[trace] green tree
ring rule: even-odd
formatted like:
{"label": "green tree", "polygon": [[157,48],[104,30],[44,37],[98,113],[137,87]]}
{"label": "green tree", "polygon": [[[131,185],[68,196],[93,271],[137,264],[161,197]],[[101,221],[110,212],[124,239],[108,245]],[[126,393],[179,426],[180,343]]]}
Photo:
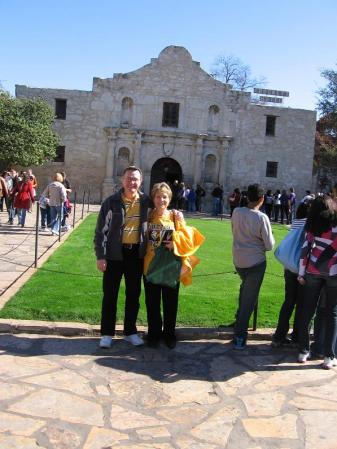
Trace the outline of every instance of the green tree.
{"label": "green tree", "polygon": [[0,93],[0,163],[3,167],[13,165],[27,166],[32,165],[40,165],[49,160],[52,160],[56,154],[56,148],[59,143],[59,139],[52,130],[52,126],[54,119],[54,114],[52,109],[46,102],[41,99],[19,99],[12,97],[6,92],[2,90]]}
{"label": "green tree", "polygon": [[327,81],[327,85],[318,91],[319,98],[318,103],[318,108],[321,114],[321,116],[317,123],[316,134],[315,156],[315,160],[318,165],[334,166],[337,167],[337,70],[326,69],[321,72],[322,77]]}

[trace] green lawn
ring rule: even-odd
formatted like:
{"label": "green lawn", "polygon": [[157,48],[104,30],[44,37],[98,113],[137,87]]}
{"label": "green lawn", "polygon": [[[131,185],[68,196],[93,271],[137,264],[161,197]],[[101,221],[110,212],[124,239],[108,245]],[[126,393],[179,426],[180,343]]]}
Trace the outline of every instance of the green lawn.
{"label": "green lawn", "polygon": [[[75,321],[96,324],[100,322],[101,292],[101,276],[96,267],[92,241],[97,216],[93,214],[88,217],[47,261],[6,305],[0,312],[0,318],[29,319],[63,321]],[[232,240],[229,222],[207,219],[189,219],[188,224],[195,226],[206,236],[206,241],[197,253],[202,262],[194,269],[193,284],[187,288],[181,285],[179,303],[178,326],[216,326],[233,322],[236,307],[240,281],[232,266],[231,247]],[[267,269],[260,295],[258,327],[275,327],[283,297],[284,284],[282,267],[269,252]],[[124,286],[122,285],[119,304],[118,320],[122,321],[124,305]],[[280,241],[286,230],[282,225],[273,226],[276,241]],[[142,294],[139,323],[146,325],[146,315],[143,296]]]}

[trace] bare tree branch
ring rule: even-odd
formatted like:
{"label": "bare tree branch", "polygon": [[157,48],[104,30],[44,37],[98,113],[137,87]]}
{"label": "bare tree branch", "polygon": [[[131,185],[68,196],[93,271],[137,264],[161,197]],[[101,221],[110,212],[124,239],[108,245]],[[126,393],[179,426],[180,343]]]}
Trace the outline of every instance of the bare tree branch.
{"label": "bare tree branch", "polygon": [[227,84],[231,84],[234,88],[242,91],[251,89],[255,87],[265,85],[267,80],[263,77],[257,78],[252,77],[251,70],[249,66],[244,64],[239,58],[233,55],[219,55],[215,60],[212,67],[211,71],[211,75],[215,78]]}

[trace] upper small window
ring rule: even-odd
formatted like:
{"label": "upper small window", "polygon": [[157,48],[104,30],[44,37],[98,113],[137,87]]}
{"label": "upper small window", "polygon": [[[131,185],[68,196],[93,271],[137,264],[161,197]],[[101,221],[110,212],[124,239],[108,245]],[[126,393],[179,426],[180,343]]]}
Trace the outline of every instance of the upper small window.
{"label": "upper small window", "polygon": [[266,135],[271,136],[275,136],[276,118],[276,116],[266,116]]}
{"label": "upper small window", "polygon": [[122,103],[121,124],[125,126],[126,127],[132,124],[133,101],[130,97],[124,97],[122,101]]}
{"label": "upper small window", "polygon": [[55,117],[58,119],[64,119],[65,121],[66,117],[67,101],[66,99],[55,99]]}
{"label": "upper small window", "polygon": [[65,160],[65,146],[58,146],[56,149],[56,155],[54,159],[54,162],[64,162]]}
{"label": "upper small window", "polygon": [[179,119],[179,103],[174,103],[164,102],[163,105],[163,111],[162,126],[165,127],[178,127]]}
{"label": "upper small window", "polygon": [[213,105],[209,107],[208,116],[208,131],[216,131],[218,130],[219,118],[219,108],[217,105]]}
{"label": "upper small window", "polygon": [[267,161],[266,170],[266,177],[272,177],[276,178],[277,176],[278,166],[278,162],[275,162]]}

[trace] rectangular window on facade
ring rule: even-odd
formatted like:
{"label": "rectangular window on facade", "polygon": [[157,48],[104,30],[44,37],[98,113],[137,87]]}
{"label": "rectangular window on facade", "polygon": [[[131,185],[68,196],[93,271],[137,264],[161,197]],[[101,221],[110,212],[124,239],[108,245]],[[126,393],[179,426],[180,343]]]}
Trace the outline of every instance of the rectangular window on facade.
{"label": "rectangular window on facade", "polygon": [[163,105],[163,111],[162,126],[165,127],[178,127],[179,119],[179,103],[174,103],[164,102]]}
{"label": "rectangular window on facade", "polygon": [[58,146],[56,149],[56,155],[54,159],[54,162],[64,162],[65,160],[65,146]]}
{"label": "rectangular window on facade", "polygon": [[65,120],[66,118],[67,100],[65,99],[55,99],[55,116],[57,119],[61,119]]}
{"label": "rectangular window on facade", "polygon": [[269,136],[275,136],[276,118],[276,116],[266,116],[266,135]]}
{"label": "rectangular window on facade", "polygon": [[266,170],[266,177],[272,177],[276,178],[277,177],[278,163],[279,162],[275,162],[267,161]]}

